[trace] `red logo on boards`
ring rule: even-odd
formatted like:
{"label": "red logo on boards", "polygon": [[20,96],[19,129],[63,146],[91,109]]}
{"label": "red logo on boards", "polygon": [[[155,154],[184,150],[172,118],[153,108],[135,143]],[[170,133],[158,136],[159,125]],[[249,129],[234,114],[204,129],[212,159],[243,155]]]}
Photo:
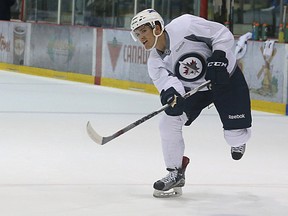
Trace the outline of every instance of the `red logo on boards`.
{"label": "red logo on boards", "polygon": [[116,38],[115,36],[113,39],[113,41],[108,42],[108,48],[110,57],[113,70],[114,72],[119,56],[122,46],[122,43],[119,43]]}

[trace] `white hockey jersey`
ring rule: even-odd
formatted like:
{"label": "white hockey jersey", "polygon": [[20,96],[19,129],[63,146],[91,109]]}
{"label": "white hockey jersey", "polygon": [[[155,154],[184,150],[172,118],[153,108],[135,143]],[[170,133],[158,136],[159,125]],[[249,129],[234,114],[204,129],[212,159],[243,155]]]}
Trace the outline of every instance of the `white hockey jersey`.
{"label": "white hockey jersey", "polygon": [[236,65],[236,58],[232,49],[234,42],[234,35],[222,24],[206,20],[196,16],[185,14],[173,20],[165,27],[166,41],[166,49],[163,55],[155,49],[153,49],[150,54],[148,61],[148,69],[149,75],[159,92],[167,89],[172,86],[182,95],[185,93],[184,87],[192,89],[206,81],[204,78],[206,71],[206,59],[211,56],[214,50],[222,50],[226,52],[226,57],[228,60],[228,65],[227,69],[229,73],[232,73]]}

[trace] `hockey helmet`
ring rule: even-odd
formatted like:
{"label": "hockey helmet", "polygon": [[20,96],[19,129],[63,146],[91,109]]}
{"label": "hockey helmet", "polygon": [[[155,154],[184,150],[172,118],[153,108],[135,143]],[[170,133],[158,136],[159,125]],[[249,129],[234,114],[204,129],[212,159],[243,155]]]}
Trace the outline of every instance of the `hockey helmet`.
{"label": "hockey helmet", "polygon": [[158,21],[160,23],[162,31],[164,30],[164,21],[163,19],[158,12],[153,9],[146,9],[138,13],[132,18],[131,23],[131,33],[132,37],[136,42],[137,40],[137,36],[134,34],[134,30],[143,25],[149,23],[153,29],[155,26],[155,22]]}

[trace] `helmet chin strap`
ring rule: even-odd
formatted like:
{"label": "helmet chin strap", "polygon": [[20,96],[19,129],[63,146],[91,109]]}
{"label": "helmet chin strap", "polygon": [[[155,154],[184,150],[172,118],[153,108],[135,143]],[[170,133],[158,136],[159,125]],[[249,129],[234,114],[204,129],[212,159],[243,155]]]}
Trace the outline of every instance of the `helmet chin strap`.
{"label": "helmet chin strap", "polygon": [[162,29],[160,33],[161,34],[156,35],[155,31],[156,29],[157,28],[153,28],[153,34],[155,37],[154,43],[152,47],[149,49],[147,49],[144,47],[147,51],[151,51],[154,47],[155,48],[156,45],[158,40],[158,37],[162,35],[163,31]]}

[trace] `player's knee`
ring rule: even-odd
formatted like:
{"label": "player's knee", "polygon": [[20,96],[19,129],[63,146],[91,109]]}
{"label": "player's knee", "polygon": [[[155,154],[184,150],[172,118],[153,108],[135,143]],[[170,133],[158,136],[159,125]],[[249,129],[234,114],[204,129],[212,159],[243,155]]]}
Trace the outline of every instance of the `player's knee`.
{"label": "player's knee", "polygon": [[180,116],[171,116],[164,114],[160,120],[159,123],[159,127],[160,133],[167,133],[175,131],[181,131],[183,125],[188,119],[185,113],[184,113]]}

